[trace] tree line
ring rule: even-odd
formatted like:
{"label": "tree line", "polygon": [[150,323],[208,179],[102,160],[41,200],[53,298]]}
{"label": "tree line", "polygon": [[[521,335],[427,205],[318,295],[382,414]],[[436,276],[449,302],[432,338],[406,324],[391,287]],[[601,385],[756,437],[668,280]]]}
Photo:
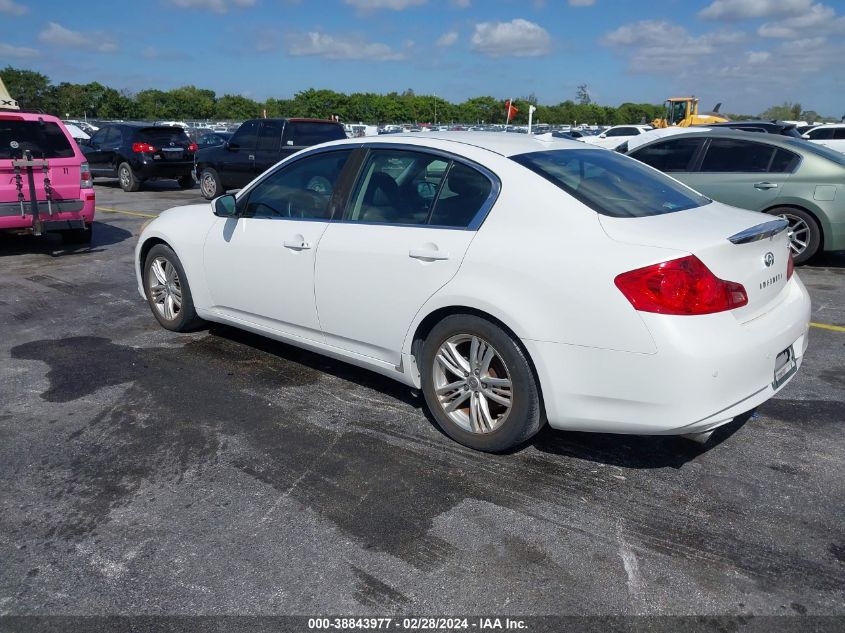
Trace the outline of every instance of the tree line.
{"label": "tree line", "polygon": [[[347,94],[331,90],[311,88],[298,92],[290,99],[269,98],[261,102],[239,95],[225,94],[219,97],[214,91],[189,85],[169,90],[147,89],[134,93],[119,91],[96,82],[81,84],[65,82],[53,84],[47,76],[34,71],[7,67],[0,70],[0,76],[12,96],[23,108],[39,109],[62,118],[122,119],[127,120],[241,120],[263,116],[328,118],[336,115],[342,121],[386,124],[418,122],[505,123],[505,100],[489,96],[478,96],[456,104],[434,95],[419,95],[410,89],[400,92]],[[513,101],[519,111],[511,123],[522,124],[527,122],[529,105],[535,105],[534,121],[552,124],[585,123],[603,125],[649,122],[663,114],[663,106],[643,103],[624,103],[617,107],[599,105],[592,102],[586,86],[578,86],[577,100],[566,100],[555,105],[540,105],[533,94]],[[783,104],[793,112],[798,104]]]}

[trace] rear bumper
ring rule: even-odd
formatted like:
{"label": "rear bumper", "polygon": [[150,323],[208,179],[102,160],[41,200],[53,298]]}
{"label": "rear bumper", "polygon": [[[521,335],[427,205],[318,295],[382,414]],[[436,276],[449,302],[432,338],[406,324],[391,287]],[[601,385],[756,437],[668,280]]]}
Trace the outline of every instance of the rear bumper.
{"label": "rear bumper", "polygon": [[[44,230],[54,231],[75,228],[82,228],[93,223],[95,212],[95,196],[92,189],[83,190],[84,199],[61,200],[52,202],[52,215],[50,214],[46,200],[38,200],[39,218],[43,225]],[[27,230],[33,228],[33,218],[29,202],[24,203],[24,215],[21,215],[20,203],[2,202],[0,206],[0,230]]]}
{"label": "rear bumper", "polygon": [[731,312],[697,317],[672,317],[643,313],[642,317],[654,337],[658,352],[654,354],[641,354],[528,340],[524,342],[534,362],[540,379],[548,420],[552,428],[600,432],[667,435],[703,432],[726,423],[770,398],[788,382],[773,387],[775,357],[790,346],[799,368],[806,350],[810,313],[809,295],[796,275],[787,285],[784,298],[770,311],[747,323],[740,324]]}
{"label": "rear bumper", "polygon": [[133,167],[136,175],[144,179],[151,178],[178,178],[184,176],[190,175],[194,167],[194,161],[162,161],[146,160]]}

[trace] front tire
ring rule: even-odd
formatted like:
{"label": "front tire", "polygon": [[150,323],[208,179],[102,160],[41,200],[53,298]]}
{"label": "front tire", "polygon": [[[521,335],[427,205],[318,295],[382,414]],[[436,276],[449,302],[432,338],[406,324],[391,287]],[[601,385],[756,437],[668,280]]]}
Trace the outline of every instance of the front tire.
{"label": "front tire", "polygon": [[422,346],[421,361],[422,386],[427,405],[440,428],[458,442],[474,449],[487,452],[502,452],[525,442],[537,433],[545,422],[538,385],[526,353],[516,339],[492,322],[472,315],[452,315],[445,318],[432,329]]}
{"label": "front tire", "polygon": [[800,265],[808,261],[819,251],[822,241],[821,229],[815,218],[809,213],[801,209],[790,207],[778,207],[768,211],[769,214],[785,218],[789,223],[789,240],[794,263]]}
{"label": "front tire", "polygon": [[118,178],[122,189],[127,192],[137,192],[140,188],[141,180],[135,175],[128,163],[124,162],[118,166]]}
{"label": "front tire", "polygon": [[171,248],[163,244],[158,244],[151,248],[145,260],[143,280],[146,297],[154,316],[163,327],[171,331],[186,332],[197,328],[202,322],[196,314],[187,277],[179,259]]}
{"label": "front tire", "polygon": [[200,187],[203,197],[208,200],[211,200],[222,195],[225,191],[220,180],[218,173],[213,168],[204,168],[201,173],[200,178]]}

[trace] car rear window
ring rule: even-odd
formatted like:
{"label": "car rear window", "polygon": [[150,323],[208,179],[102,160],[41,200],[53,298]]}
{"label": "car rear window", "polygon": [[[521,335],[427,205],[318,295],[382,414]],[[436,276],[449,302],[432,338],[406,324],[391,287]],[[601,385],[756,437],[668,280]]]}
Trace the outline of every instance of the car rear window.
{"label": "car rear window", "polygon": [[543,177],[599,213],[610,217],[644,217],[680,211],[709,204],[712,200],[689,189],[672,179],[632,159],[614,152],[598,149],[594,150],[554,150],[515,155],[511,159]]}
{"label": "car rear window", "polygon": [[345,139],[346,135],[341,125],[329,122],[305,122],[289,121],[285,127],[284,136],[284,145],[288,146],[292,145],[297,146],[309,146],[333,140]]}
{"label": "car rear window", "polygon": [[187,145],[191,142],[187,135],[182,128],[170,127],[160,127],[156,128],[143,128],[137,131],[137,141],[149,143],[157,147],[171,143],[182,145]]}
{"label": "car rear window", "polygon": [[827,158],[840,165],[845,166],[845,153],[839,152],[822,145],[815,144],[802,139],[791,140],[787,141],[798,149]]}
{"label": "car rear window", "polygon": [[33,158],[69,158],[74,156],[74,150],[71,144],[58,124],[51,122],[0,119],[0,159],[21,158],[25,150],[31,150]]}

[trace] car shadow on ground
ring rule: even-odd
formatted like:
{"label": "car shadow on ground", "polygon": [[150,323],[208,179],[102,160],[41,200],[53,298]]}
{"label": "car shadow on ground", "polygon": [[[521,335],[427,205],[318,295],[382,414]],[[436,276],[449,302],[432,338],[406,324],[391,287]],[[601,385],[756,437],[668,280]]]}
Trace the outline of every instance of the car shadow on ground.
{"label": "car shadow on ground", "polygon": [[[560,431],[546,425],[539,434],[526,443],[509,450],[506,454],[518,453],[531,446],[542,453],[635,469],[679,468],[723,442],[740,429],[752,416],[754,412],[748,412],[716,430],[706,443],[702,444],[676,436],[652,436]],[[396,399],[419,410],[427,420],[443,437],[444,441],[453,442],[439,427],[425,404],[424,398],[418,391],[377,373],[255,334],[220,324],[210,324],[209,334],[226,339],[336,377]]]}
{"label": "car shadow on ground", "polygon": [[47,233],[41,236],[4,234],[0,234],[0,257],[13,255],[34,254],[41,254],[57,257],[102,252],[105,246],[116,244],[132,237],[132,233],[124,229],[108,224],[94,221],[93,238],[91,244],[64,244],[59,233]]}
{"label": "car shadow on ground", "polygon": [[[820,253],[812,258],[808,263],[811,268],[836,268],[841,269],[845,268],[845,250],[841,251],[832,251]],[[801,267],[797,267],[798,272],[800,273]]]}

